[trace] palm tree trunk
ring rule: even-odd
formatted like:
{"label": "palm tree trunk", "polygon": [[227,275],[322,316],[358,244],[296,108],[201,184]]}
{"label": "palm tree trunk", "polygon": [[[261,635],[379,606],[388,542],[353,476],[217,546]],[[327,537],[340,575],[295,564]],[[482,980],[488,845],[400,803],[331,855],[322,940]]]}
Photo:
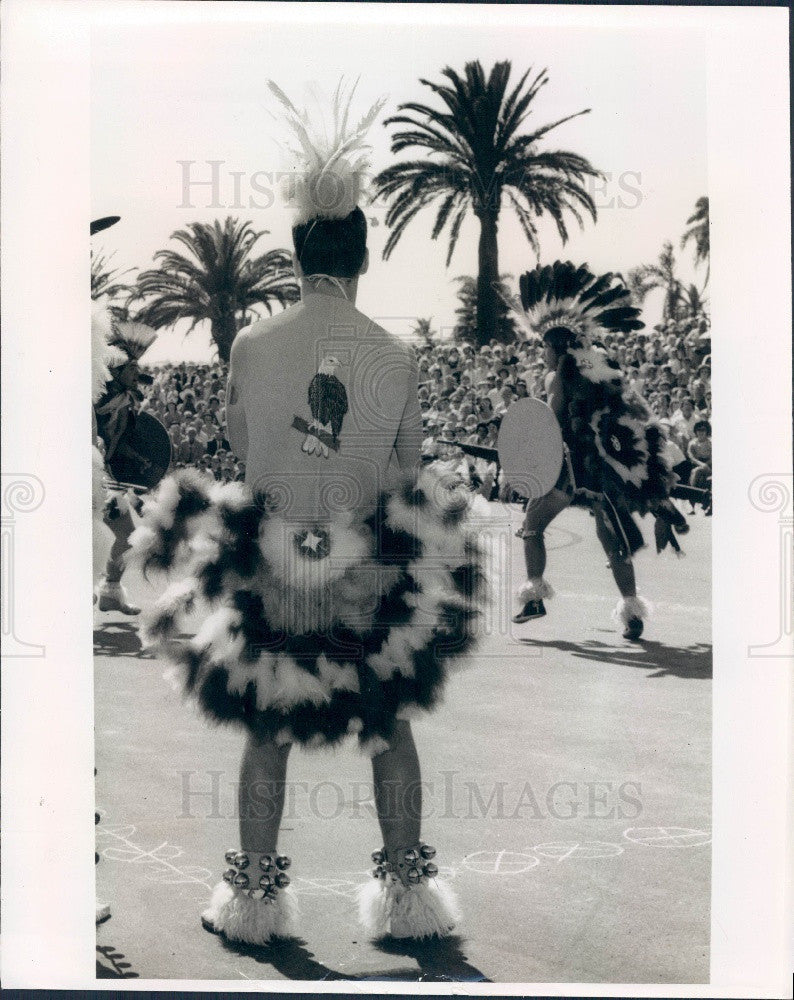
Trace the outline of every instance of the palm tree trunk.
{"label": "palm tree trunk", "polygon": [[489,342],[491,338],[497,337],[497,297],[496,286],[499,278],[497,232],[497,215],[483,211],[479,216],[481,226],[478,253],[477,306],[477,342],[481,346]]}
{"label": "palm tree trunk", "polygon": [[224,363],[229,363],[231,347],[238,331],[236,319],[234,313],[230,312],[222,315],[212,321],[211,330],[212,338],[217,348],[220,360]]}

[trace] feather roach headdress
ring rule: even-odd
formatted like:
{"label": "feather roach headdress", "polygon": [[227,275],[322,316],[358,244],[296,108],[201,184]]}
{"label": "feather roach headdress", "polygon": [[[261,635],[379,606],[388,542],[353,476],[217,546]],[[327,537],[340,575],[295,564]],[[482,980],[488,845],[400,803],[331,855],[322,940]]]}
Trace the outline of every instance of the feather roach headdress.
{"label": "feather roach headdress", "polygon": [[142,323],[129,321],[116,321],[114,334],[111,338],[111,344],[125,352],[129,360],[138,361],[157,337],[155,331],[150,327]]}
{"label": "feather roach headdress", "polygon": [[367,142],[367,135],[386,99],[380,98],[356,124],[350,124],[350,113],[357,82],[346,92],[341,79],[331,102],[331,122],[327,122],[318,101],[317,113],[311,121],[306,110],[299,111],[276,83],[269,81],[268,86],[282,106],[288,137],[282,144],[291,160],[292,174],[286,195],[295,212],[295,225],[317,218],[344,218],[356,208],[363,195],[370,158],[371,147]]}
{"label": "feather roach headdress", "polygon": [[570,262],[556,261],[553,265],[539,266],[521,276],[519,282],[523,324],[541,339],[550,328],[565,327],[577,336],[582,347],[589,347],[591,342],[606,331],[625,332],[644,328],[644,323],[639,319],[640,311],[631,304],[630,293],[620,280],[610,273],[597,278],[585,264],[577,267]]}

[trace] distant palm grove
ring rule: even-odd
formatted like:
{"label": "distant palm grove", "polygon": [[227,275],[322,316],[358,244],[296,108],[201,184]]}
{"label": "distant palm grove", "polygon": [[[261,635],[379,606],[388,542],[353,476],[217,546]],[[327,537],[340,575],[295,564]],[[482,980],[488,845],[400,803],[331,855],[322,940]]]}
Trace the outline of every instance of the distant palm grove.
{"label": "distant palm grove", "polygon": [[[433,208],[432,241],[446,233],[446,266],[451,264],[465,217],[472,215],[480,223],[476,275],[455,277],[459,302],[453,337],[478,345],[515,340],[516,328],[506,304],[514,279],[499,272],[498,228],[504,208],[514,213],[536,261],[542,260],[538,223],[547,216],[565,245],[571,220],[580,228],[598,217],[589,186],[603,175],[584,157],[572,151],[545,149],[546,136],[564,123],[588,113],[588,108],[533,128],[526,127],[539,94],[549,82],[548,71],[527,69],[511,87],[512,63],[497,61],[487,74],[479,61],[465,63],[462,74],[448,67],[440,71],[441,81],[419,80],[428,91],[428,103],[404,102],[383,124],[390,130],[391,151],[396,157],[412,150],[414,158],[398,159],[374,178],[373,195],[384,202],[389,233],[382,256],[387,259],[394,253],[407,226],[422,210]],[[132,285],[100,250],[92,258],[92,297],[107,296],[114,314],[132,318],[161,330],[187,320],[187,334],[200,326],[208,330],[220,360],[227,362],[236,332],[259,316],[298,301],[299,290],[292,268],[290,251],[284,248],[259,249],[267,231],[258,231],[251,221],[230,217],[210,223],[193,222],[170,235],[178,247],[158,250],[151,267],[140,272]],[[693,245],[695,266],[706,265],[704,287],[684,286],[678,278],[672,240],[664,243],[657,261],[632,268],[625,278],[639,306],[654,289],[664,290],[664,319],[705,313],[710,254],[708,197],[699,197],[680,241],[682,250]],[[426,337],[432,334],[428,320],[421,320]]]}

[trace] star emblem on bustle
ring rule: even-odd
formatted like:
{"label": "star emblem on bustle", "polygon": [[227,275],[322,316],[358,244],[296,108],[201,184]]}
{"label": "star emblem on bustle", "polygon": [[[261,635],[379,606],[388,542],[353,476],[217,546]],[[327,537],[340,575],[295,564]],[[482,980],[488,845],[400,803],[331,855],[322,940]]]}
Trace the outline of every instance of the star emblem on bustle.
{"label": "star emblem on bustle", "polygon": [[301,555],[310,559],[322,559],[328,555],[330,547],[329,532],[320,526],[314,526],[295,535],[295,544]]}
{"label": "star emblem on bustle", "polygon": [[316,534],[311,530],[305,537],[301,543],[303,548],[309,548],[314,552],[316,552],[322,540],[321,536]]}

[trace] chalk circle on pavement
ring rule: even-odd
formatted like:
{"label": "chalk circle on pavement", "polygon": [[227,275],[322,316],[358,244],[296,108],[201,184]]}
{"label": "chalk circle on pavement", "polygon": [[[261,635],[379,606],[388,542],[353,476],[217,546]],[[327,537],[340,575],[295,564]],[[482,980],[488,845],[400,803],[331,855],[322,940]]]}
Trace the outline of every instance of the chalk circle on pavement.
{"label": "chalk circle on pavement", "polygon": [[711,832],[671,826],[669,827],[647,827],[629,828],[622,835],[631,842],[650,847],[676,848],[702,846],[711,842]]}
{"label": "chalk circle on pavement", "polygon": [[560,861],[571,858],[581,860],[593,860],[618,856],[624,852],[624,848],[618,844],[606,842],[585,841],[587,842],[552,842],[536,845],[532,850],[543,857]]}
{"label": "chalk circle on pavement", "polygon": [[539,859],[531,855],[517,852],[506,851],[478,851],[464,857],[462,864],[468,870],[486,874],[502,875],[517,874],[527,871],[539,864]]}

